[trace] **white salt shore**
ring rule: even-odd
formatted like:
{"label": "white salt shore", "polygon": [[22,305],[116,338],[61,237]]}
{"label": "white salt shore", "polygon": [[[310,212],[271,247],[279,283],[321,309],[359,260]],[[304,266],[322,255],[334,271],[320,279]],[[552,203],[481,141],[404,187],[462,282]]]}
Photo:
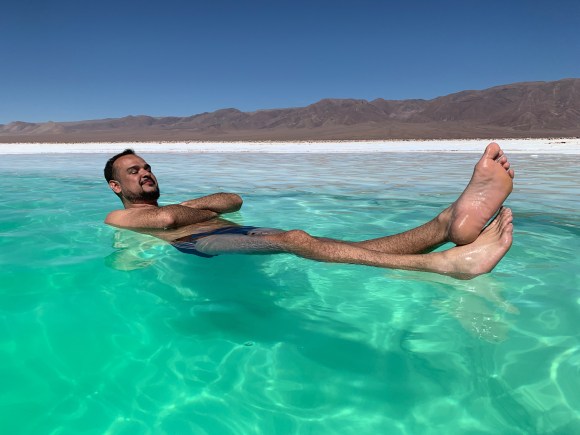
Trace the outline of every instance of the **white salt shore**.
{"label": "white salt shore", "polygon": [[130,142],[108,143],[38,143],[28,144],[22,143],[0,144],[0,154],[106,153],[115,154],[127,148],[132,148],[139,153],[303,153],[362,153],[397,152],[428,152],[480,153],[489,142],[494,141],[498,142],[506,152],[513,153],[540,154],[580,154],[580,138],[553,138],[535,139],[488,139],[466,140],[419,140],[397,141],[356,141],[248,142]]}

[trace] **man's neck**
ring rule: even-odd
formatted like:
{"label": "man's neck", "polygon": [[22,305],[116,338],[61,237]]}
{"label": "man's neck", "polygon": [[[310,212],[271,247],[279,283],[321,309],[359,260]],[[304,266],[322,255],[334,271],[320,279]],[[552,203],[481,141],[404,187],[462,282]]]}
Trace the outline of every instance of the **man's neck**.
{"label": "man's neck", "polygon": [[123,204],[125,208],[125,209],[144,208],[155,208],[159,207],[157,201],[139,202],[130,202],[123,200]]}

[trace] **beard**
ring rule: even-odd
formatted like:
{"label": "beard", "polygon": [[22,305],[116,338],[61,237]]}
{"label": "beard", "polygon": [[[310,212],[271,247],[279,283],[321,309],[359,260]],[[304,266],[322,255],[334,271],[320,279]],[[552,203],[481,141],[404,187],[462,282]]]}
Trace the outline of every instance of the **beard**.
{"label": "beard", "polygon": [[157,201],[160,196],[160,191],[158,186],[152,191],[146,191],[138,193],[123,191],[121,193],[123,198],[127,201],[134,204],[139,203],[148,203],[152,201]]}

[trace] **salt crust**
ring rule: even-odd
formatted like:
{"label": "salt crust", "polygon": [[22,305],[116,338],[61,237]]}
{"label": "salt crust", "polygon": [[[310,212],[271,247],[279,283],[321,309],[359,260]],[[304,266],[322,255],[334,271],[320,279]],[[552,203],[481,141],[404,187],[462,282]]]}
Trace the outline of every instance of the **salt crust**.
{"label": "salt crust", "polygon": [[138,153],[370,153],[393,152],[425,152],[480,153],[490,141],[497,141],[507,153],[544,154],[580,154],[580,138],[531,138],[529,139],[486,139],[464,140],[417,140],[395,141],[327,141],[275,142],[131,142],[99,143],[24,143],[0,144],[0,154],[51,154],[74,153],[97,153],[114,154],[131,147]]}

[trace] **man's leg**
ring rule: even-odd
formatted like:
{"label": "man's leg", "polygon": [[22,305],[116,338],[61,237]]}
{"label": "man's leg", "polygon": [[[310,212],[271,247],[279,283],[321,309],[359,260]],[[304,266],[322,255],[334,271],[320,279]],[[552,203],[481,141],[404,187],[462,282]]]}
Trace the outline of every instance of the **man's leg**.
{"label": "man's leg", "polygon": [[[200,251],[209,254],[232,253],[263,254],[286,252],[320,261],[355,263],[383,267],[428,271],[460,277],[471,277],[491,271],[511,246],[513,228],[511,210],[503,209],[489,226],[484,230],[485,225],[512,191],[514,172],[499,145],[492,143],[486,149],[476,166],[470,182],[458,200],[434,219],[419,227],[399,234],[360,242],[343,242],[331,239],[313,237],[300,230],[248,236],[224,235],[208,236],[198,241],[197,246]],[[430,250],[448,241],[461,245],[445,252],[421,255],[413,255]]]}
{"label": "man's leg", "polygon": [[230,253],[249,254],[289,253],[316,261],[359,264],[394,269],[415,270],[443,274],[462,279],[469,279],[492,270],[505,254],[511,246],[513,229],[511,209],[503,208],[498,215],[483,231],[475,241],[467,245],[454,247],[446,251],[426,254],[406,255],[392,254],[366,249],[351,243],[313,237],[301,230],[285,231],[253,235],[211,235],[200,239],[195,247],[202,252],[211,255]]}
{"label": "man's leg", "polygon": [[451,276],[462,279],[470,279],[481,274],[490,272],[511,247],[513,230],[511,209],[503,208],[494,220],[484,229],[476,240],[468,245],[458,246],[442,252],[423,254],[391,254],[367,249],[351,244],[325,239],[317,239],[300,230],[266,236],[271,242],[283,242],[279,245],[286,252],[317,261],[358,264],[394,269],[412,270],[437,273]]}

